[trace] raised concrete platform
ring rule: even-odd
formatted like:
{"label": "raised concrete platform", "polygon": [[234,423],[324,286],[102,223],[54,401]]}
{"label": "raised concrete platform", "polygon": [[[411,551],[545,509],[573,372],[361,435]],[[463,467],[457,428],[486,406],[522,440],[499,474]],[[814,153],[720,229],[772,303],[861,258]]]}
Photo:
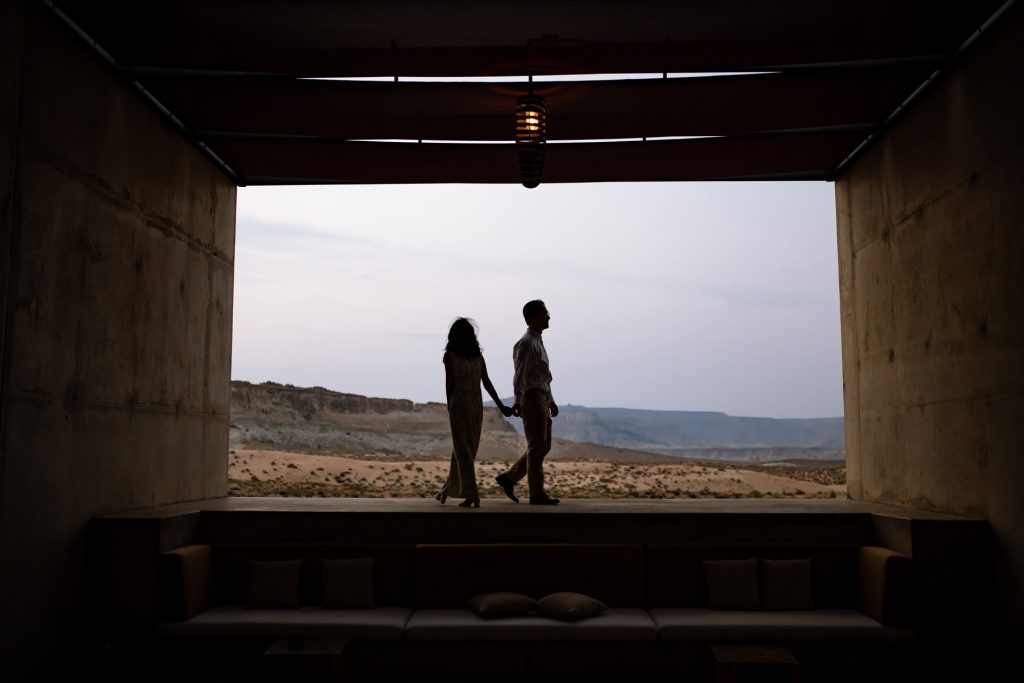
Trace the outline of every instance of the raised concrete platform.
{"label": "raised concrete platform", "polygon": [[793,499],[777,500],[700,499],[670,500],[565,499],[560,506],[533,506],[500,498],[484,499],[481,509],[463,509],[451,502],[443,505],[432,499],[392,498],[252,498],[226,497],[125,512],[96,518],[96,526],[107,534],[145,536],[162,551],[193,542],[362,542],[433,543],[502,542],[619,542],[642,543],[677,542],[822,542],[884,545],[913,556],[916,537],[936,536],[980,538],[987,527],[981,519],[850,500]]}

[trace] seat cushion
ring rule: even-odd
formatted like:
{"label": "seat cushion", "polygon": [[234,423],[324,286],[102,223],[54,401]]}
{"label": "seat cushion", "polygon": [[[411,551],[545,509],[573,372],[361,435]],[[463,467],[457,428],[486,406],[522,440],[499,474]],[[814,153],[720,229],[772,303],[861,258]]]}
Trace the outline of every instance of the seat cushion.
{"label": "seat cushion", "polygon": [[716,610],[755,610],[761,608],[761,599],[759,594],[757,564],[756,558],[738,560],[702,561],[708,597],[708,608]]}
{"label": "seat cushion", "polygon": [[609,608],[602,614],[578,621],[567,622],[536,615],[516,616],[493,620],[484,619],[467,609],[428,609],[414,611],[406,626],[405,637],[409,640],[425,641],[436,640],[495,641],[511,640],[620,641],[648,641],[657,639],[657,629],[646,610],[634,608]]}
{"label": "seat cushion", "polygon": [[355,559],[322,560],[323,588],[323,607],[327,609],[371,609],[375,608],[373,592],[373,571],[374,559],[370,557]]}
{"label": "seat cushion", "polygon": [[302,636],[345,637],[362,640],[400,640],[411,611],[406,608],[384,607],[373,609],[333,610],[314,607],[304,607],[292,610],[270,609],[248,609],[238,606],[220,606],[205,611],[184,622],[164,623],[159,626],[160,633],[169,636],[196,637],[258,637],[277,638],[295,635]]}
{"label": "seat cushion", "polygon": [[812,567],[810,559],[775,560],[758,559],[762,604],[762,609],[772,611],[797,610],[814,610],[813,598]]}
{"label": "seat cushion", "polygon": [[856,641],[900,641],[913,639],[913,629],[886,627],[859,611],[850,609],[826,609],[776,612],[760,611],[723,611],[698,608],[663,608],[651,610],[650,614],[658,628],[658,638],[665,640],[734,640],[741,639],[783,641],[851,640]]}
{"label": "seat cushion", "polygon": [[303,563],[301,559],[285,561],[250,561],[249,586],[246,607],[253,609],[293,609],[299,606],[299,578]]}

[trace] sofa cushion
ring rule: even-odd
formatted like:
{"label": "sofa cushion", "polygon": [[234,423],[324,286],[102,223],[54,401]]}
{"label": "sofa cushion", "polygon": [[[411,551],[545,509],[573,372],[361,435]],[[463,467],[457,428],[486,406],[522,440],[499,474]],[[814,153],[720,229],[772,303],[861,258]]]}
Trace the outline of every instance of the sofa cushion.
{"label": "sofa cushion", "polygon": [[651,608],[684,607],[706,607],[708,603],[702,568],[702,560],[743,559],[753,557],[769,559],[798,559],[811,558],[812,564],[814,605],[819,608],[856,608],[858,601],[858,575],[859,545],[846,544],[807,543],[795,544],[755,543],[704,543],[678,544],[648,544],[647,549],[647,606]]}
{"label": "sofa cushion", "polygon": [[758,559],[762,605],[762,609],[771,611],[794,610],[807,610],[814,609],[812,581],[811,559],[775,560]]}
{"label": "sofa cushion", "polygon": [[213,574],[213,556],[212,549],[209,545],[198,544],[181,547],[162,554],[159,559],[158,567],[160,580],[161,614],[165,620],[182,621],[214,606]]}
{"label": "sofa cushion", "polygon": [[302,559],[283,561],[250,561],[250,565],[246,607],[250,609],[292,609],[298,607],[298,596],[299,576],[302,566]]}
{"label": "sofa cushion", "polygon": [[346,637],[363,640],[399,640],[410,614],[409,608],[383,607],[370,610],[327,610],[316,607],[303,607],[292,610],[268,610],[248,609],[237,606],[222,606],[210,609],[184,622],[164,623],[159,626],[160,633],[167,636],[188,637],[244,637],[279,638],[291,636],[318,637]]}
{"label": "sofa cushion", "polygon": [[414,611],[406,626],[405,636],[407,640],[504,641],[513,640],[538,641],[648,641],[657,639],[657,628],[649,615],[644,609],[630,608],[609,608],[603,613],[588,619],[569,622],[556,620],[537,615],[519,616],[487,621],[468,609],[427,609]]}
{"label": "sofa cushion", "polygon": [[859,609],[884,624],[894,626],[904,626],[911,623],[913,595],[912,582],[913,567],[911,558],[886,548],[868,546],[860,548],[859,579]]}
{"label": "sofa cushion", "polygon": [[590,617],[597,615],[607,609],[606,605],[598,600],[585,595],[573,592],[557,592],[541,598],[537,602],[537,611],[544,616],[565,621],[573,621]]}
{"label": "sofa cushion", "polygon": [[590,596],[612,607],[642,607],[644,603],[644,564],[643,545],[626,544],[455,544],[449,545],[418,545],[415,551],[416,608],[449,609],[463,608],[469,598],[483,593],[512,591],[532,596],[542,596],[561,591],[574,591]]}
{"label": "sofa cushion", "polygon": [[372,557],[347,560],[322,560],[323,584],[323,607],[327,609],[373,609],[375,606],[373,594],[373,567],[374,561]]}
{"label": "sofa cushion", "polygon": [[212,545],[214,561],[215,604],[223,605],[244,604],[246,597],[248,564],[250,560],[283,560],[301,558],[305,560],[300,576],[299,605],[321,605],[323,601],[322,559],[353,559],[374,557],[373,574],[374,603],[378,606],[411,607],[413,603],[413,545],[380,543],[281,543],[259,542],[242,543],[213,541]]}
{"label": "sofa cushion", "polygon": [[525,615],[537,609],[538,601],[528,596],[511,592],[496,592],[482,594],[469,599],[466,604],[473,612],[485,619]]}
{"label": "sofa cushion", "polygon": [[714,610],[747,610],[760,609],[761,601],[758,586],[757,561],[751,558],[743,560],[704,561],[703,566],[708,598],[708,608]]}
{"label": "sofa cushion", "polygon": [[666,640],[734,640],[797,641],[839,640],[860,641],[903,641],[913,639],[912,629],[886,627],[861,612],[851,609],[822,609],[803,611],[770,612],[766,611],[719,611],[700,608],[664,608],[651,610],[651,615],[658,628],[658,638]]}

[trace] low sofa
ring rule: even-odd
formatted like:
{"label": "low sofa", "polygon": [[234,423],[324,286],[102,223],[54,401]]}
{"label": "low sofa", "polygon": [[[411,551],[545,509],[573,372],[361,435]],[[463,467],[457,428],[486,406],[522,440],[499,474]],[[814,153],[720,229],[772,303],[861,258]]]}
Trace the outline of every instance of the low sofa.
{"label": "low sofa", "polygon": [[[401,678],[414,671],[418,678],[474,678],[487,670],[489,678],[589,676],[599,678],[627,675],[654,680],[669,674],[693,674],[707,665],[709,643],[775,643],[791,648],[809,676],[832,680],[861,677],[865,671],[894,671],[913,641],[911,558],[884,548],[826,544],[464,544],[433,545],[363,544],[244,544],[188,545],[160,557],[165,619],[157,627],[162,640],[179,644],[247,641],[265,649],[267,641],[292,636],[350,638],[357,677]],[[710,609],[708,590],[710,563],[754,558],[771,561],[810,560],[812,609]],[[512,591],[536,598],[565,590],[588,595],[608,606],[600,615],[571,622],[532,614],[485,620],[466,606],[471,597],[495,591]],[[246,609],[250,562],[302,559],[298,607],[292,609]],[[373,558],[373,609],[323,609],[323,560]]]}

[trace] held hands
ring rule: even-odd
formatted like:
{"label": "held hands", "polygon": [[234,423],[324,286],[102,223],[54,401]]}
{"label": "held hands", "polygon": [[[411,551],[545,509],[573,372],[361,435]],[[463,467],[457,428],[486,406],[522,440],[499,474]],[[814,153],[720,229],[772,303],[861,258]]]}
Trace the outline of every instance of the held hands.
{"label": "held hands", "polygon": [[[521,404],[516,403],[510,408],[503,406],[500,409],[502,413],[505,417],[513,416],[517,417],[521,417]],[[550,402],[549,406],[551,417],[557,417],[559,413],[558,407],[554,402]]]}

